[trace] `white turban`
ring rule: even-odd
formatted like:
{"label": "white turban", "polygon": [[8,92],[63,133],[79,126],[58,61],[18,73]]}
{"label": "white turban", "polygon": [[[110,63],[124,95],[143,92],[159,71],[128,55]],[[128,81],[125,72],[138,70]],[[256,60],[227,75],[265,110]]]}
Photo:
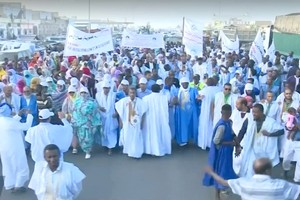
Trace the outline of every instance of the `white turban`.
{"label": "white turban", "polygon": [[187,77],[183,77],[180,79],[180,83],[189,83],[189,81]]}

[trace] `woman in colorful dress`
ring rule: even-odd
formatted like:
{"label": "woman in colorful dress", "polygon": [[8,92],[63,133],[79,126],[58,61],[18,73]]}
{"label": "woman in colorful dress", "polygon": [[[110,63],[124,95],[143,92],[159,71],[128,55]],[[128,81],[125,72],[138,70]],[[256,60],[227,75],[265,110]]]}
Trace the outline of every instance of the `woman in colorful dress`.
{"label": "woman in colorful dress", "polygon": [[[71,85],[71,86],[68,87],[68,95],[64,101],[62,107],[62,112],[66,115],[66,119],[70,122],[72,122],[73,117],[74,105],[75,100],[78,99],[77,91],[75,87]],[[72,153],[77,155],[78,151],[77,149],[78,145],[77,131],[76,127],[73,126],[73,132],[72,147],[73,149]]]}
{"label": "woman in colorful dress", "polygon": [[95,135],[98,130],[102,130],[98,128],[101,125],[99,109],[96,101],[90,97],[88,89],[86,87],[82,87],[80,90],[80,97],[74,101],[74,106],[73,119],[72,119],[74,127],[76,127],[77,131],[78,140],[80,145],[82,149],[86,154],[85,159],[87,159],[91,158],[91,153],[95,138]]}

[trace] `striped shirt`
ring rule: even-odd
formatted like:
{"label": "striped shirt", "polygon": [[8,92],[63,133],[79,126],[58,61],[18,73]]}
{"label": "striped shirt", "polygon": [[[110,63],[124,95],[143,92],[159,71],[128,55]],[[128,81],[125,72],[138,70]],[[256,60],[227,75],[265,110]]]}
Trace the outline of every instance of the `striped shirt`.
{"label": "striped shirt", "polygon": [[240,178],[236,179],[228,180],[228,183],[233,193],[241,196],[242,200],[295,200],[298,198],[300,191],[300,185],[294,184],[283,180],[277,179],[273,179],[269,176],[265,175],[255,175],[251,178]]}

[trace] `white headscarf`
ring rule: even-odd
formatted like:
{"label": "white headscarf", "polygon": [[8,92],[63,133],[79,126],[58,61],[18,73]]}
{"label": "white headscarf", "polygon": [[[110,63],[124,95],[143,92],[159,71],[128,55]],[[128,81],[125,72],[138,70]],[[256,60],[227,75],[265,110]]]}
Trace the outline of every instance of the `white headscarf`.
{"label": "white headscarf", "polygon": [[184,106],[185,103],[190,101],[189,88],[190,90],[189,84],[187,85],[189,86],[185,89],[184,87],[183,89],[182,83],[188,83],[190,82],[189,81],[187,77],[184,77],[180,79],[180,87],[178,95],[178,99],[181,99],[181,106]]}

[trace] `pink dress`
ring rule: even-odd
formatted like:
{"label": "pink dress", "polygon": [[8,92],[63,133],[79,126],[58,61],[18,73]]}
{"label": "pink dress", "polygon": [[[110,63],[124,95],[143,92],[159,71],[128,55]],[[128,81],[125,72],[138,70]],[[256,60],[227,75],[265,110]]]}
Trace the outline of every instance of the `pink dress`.
{"label": "pink dress", "polygon": [[286,126],[288,130],[292,130],[295,125],[294,120],[295,122],[295,116],[290,114],[289,115],[288,113],[287,118]]}

